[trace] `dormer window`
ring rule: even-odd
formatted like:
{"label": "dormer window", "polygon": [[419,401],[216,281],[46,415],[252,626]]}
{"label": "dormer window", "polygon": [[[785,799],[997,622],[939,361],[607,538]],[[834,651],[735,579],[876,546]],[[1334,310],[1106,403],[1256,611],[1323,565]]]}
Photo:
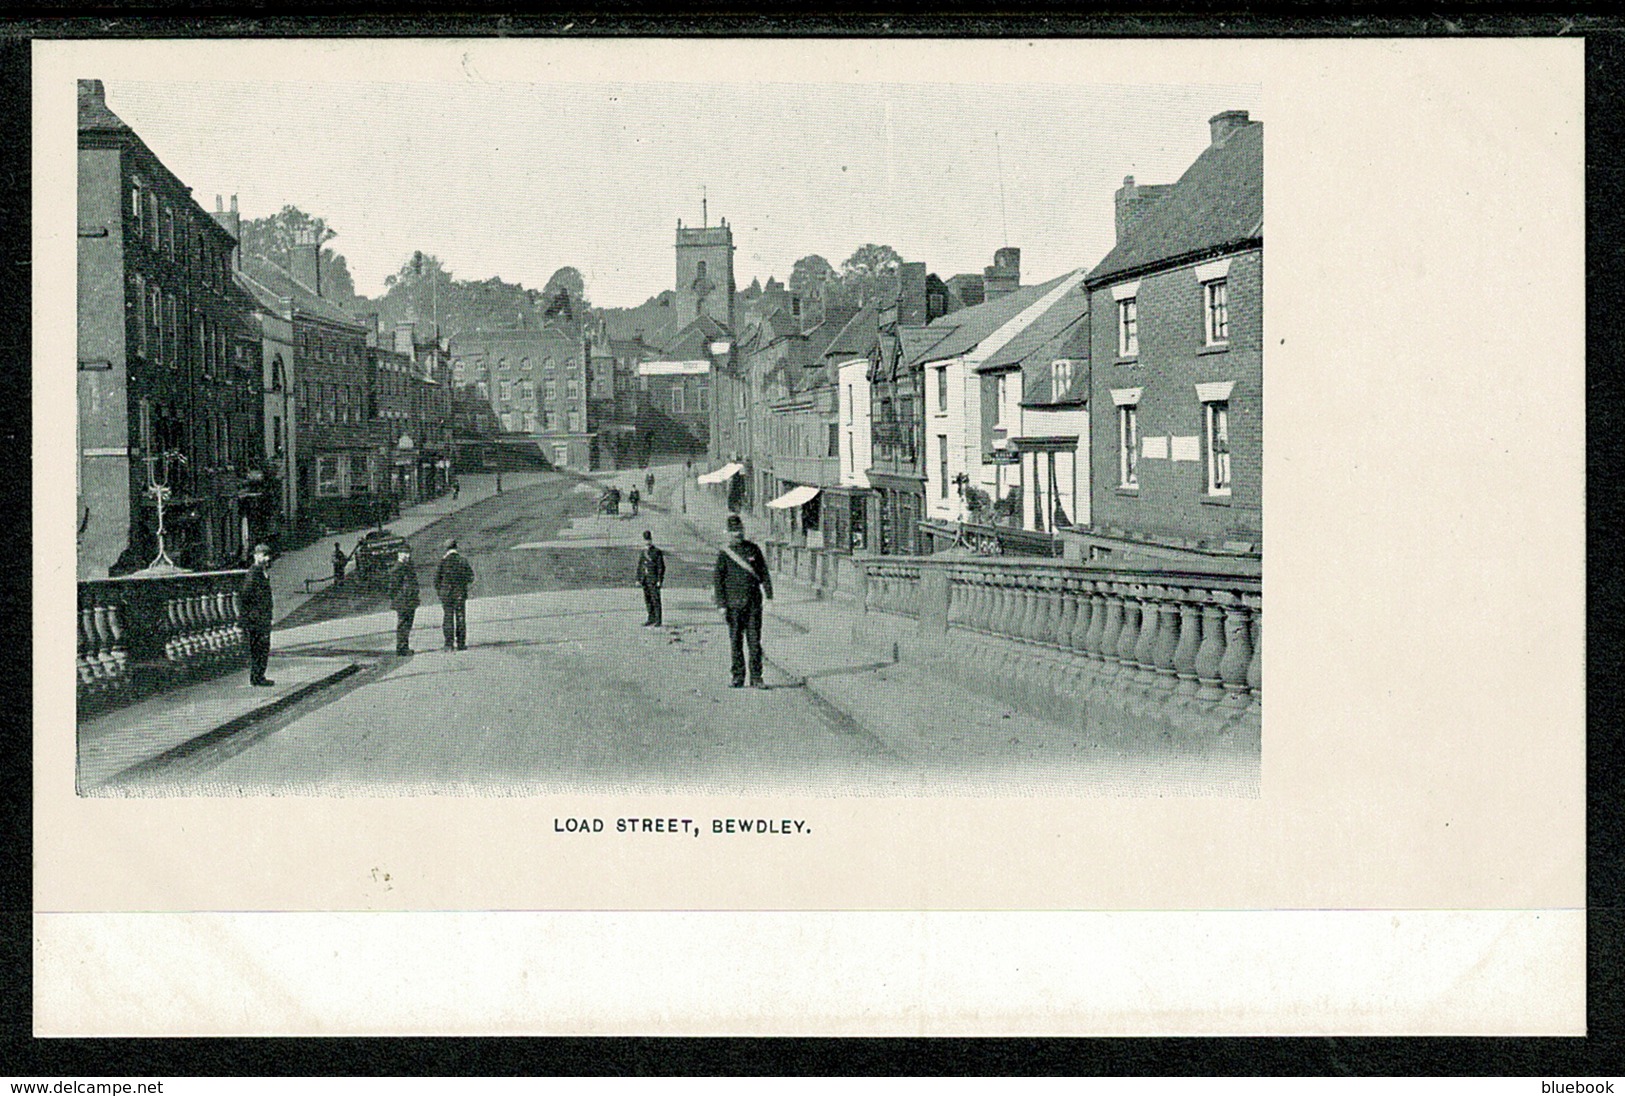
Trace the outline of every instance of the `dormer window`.
{"label": "dormer window", "polygon": [[1052,386],[1051,401],[1059,401],[1065,398],[1071,388],[1073,380],[1073,361],[1069,359],[1058,359],[1052,362]]}

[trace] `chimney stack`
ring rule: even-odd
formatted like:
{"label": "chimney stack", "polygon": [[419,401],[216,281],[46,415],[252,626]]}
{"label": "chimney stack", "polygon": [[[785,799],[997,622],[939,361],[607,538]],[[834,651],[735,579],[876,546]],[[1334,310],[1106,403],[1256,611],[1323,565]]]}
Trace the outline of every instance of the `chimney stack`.
{"label": "chimney stack", "polygon": [[1005,295],[1018,289],[1020,285],[1020,248],[1006,246],[995,251],[994,265],[984,268],[983,285],[983,297],[984,301]]}
{"label": "chimney stack", "polygon": [[1134,177],[1129,175],[1124,178],[1123,186],[1115,194],[1115,214],[1116,242],[1121,243],[1139,222],[1143,220],[1157,200],[1169,189],[1169,185],[1136,185]]}
{"label": "chimney stack", "polygon": [[397,323],[395,330],[394,349],[397,353],[404,354],[415,359],[415,322]]}
{"label": "chimney stack", "polygon": [[1211,145],[1220,146],[1236,130],[1249,124],[1249,113],[1244,110],[1228,110],[1215,115],[1209,120]]}
{"label": "chimney stack", "polygon": [[[232,196],[230,212],[223,209],[222,196],[217,194],[215,211],[209,215],[230,233],[234,241],[240,242],[240,216],[238,211],[236,194]],[[234,243],[231,254],[231,266],[234,271],[241,270],[241,249]]]}
{"label": "chimney stack", "polygon": [[320,273],[320,246],[313,229],[300,229],[291,250],[290,275],[318,297],[323,296]]}

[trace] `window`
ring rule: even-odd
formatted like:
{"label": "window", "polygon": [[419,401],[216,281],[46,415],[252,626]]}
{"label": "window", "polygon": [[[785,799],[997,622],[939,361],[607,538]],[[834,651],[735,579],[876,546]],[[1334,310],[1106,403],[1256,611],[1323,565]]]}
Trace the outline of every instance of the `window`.
{"label": "window", "polygon": [[173,258],[175,254],[176,235],[175,230],[175,220],[173,210],[166,208],[164,212],[164,251],[169,257]]}
{"label": "window", "polygon": [[278,354],[274,357],[272,371],[272,391],[282,391],[285,385],[284,374],[284,365],[282,355]]}
{"label": "window", "polygon": [[278,458],[282,457],[284,450],[284,438],[282,426],[282,420],[280,416],[273,416],[273,428],[272,432],[273,448],[273,455]]}
{"label": "window", "polygon": [[937,406],[938,412],[946,412],[948,404],[948,377],[947,366],[941,366],[936,369]]}
{"label": "window", "polygon": [[159,206],[156,194],[149,189],[146,193],[146,242],[151,249],[155,251],[159,248]]}
{"label": "window", "polygon": [[1204,403],[1205,435],[1205,451],[1207,470],[1207,494],[1217,498],[1231,495],[1231,463],[1228,418],[1228,400],[1214,400]]}
{"label": "window", "polygon": [[567,411],[568,419],[568,428],[569,432],[576,433],[581,432],[583,428],[581,417],[581,412],[578,408],[572,407]]}
{"label": "window", "polygon": [[949,467],[948,454],[948,439],[946,435],[937,434],[938,448],[939,476],[939,497],[945,499],[949,497],[949,484],[948,471]]}
{"label": "window", "polygon": [[499,399],[504,404],[511,402],[512,389],[511,382],[508,378],[504,377],[499,380]]}
{"label": "window", "polygon": [[508,372],[510,367],[508,360],[505,358],[499,358],[497,365],[498,372]]}
{"label": "window", "polygon": [[840,454],[839,437],[839,425],[831,422],[828,426],[828,449],[827,456],[832,457],[838,457]]}
{"label": "window", "polygon": [[159,288],[154,285],[148,287],[148,311],[147,322],[150,335],[150,345],[151,357],[154,362],[162,362],[165,358],[162,330],[162,295]]}
{"label": "window", "polygon": [[673,414],[682,414],[685,412],[684,401],[684,390],[682,384],[678,383],[673,385],[670,390],[671,410]]}
{"label": "window", "polygon": [[340,482],[339,461],[337,455],[322,455],[317,457],[317,495],[327,497],[337,497],[340,493]]}
{"label": "window", "polygon": [[1065,398],[1071,388],[1073,377],[1073,361],[1069,359],[1058,359],[1052,362],[1052,401],[1059,401]]}
{"label": "window", "polygon": [[1129,297],[1118,302],[1118,328],[1119,340],[1118,351],[1120,358],[1137,356],[1138,348],[1137,298]]}
{"label": "window", "polygon": [[140,179],[132,179],[130,186],[132,236],[137,239],[143,239],[145,235],[145,188]]}
{"label": "window", "polygon": [[1119,487],[1137,489],[1138,485],[1138,453],[1139,439],[1137,413],[1137,405],[1131,404],[1118,406],[1120,476]]}
{"label": "window", "polygon": [[553,463],[558,467],[568,467],[569,463],[568,457],[569,453],[568,445],[562,444],[557,444],[553,446]]}
{"label": "window", "polygon": [[163,332],[164,344],[172,366],[179,364],[180,355],[179,350],[179,334],[177,328],[177,314],[175,298],[171,295],[166,295],[164,301],[164,323]]}
{"label": "window", "polygon": [[579,380],[576,376],[571,376],[566,379],[566,398],[572,401],[578,399],[580,394],[579,384]]}
{"label": "window", "polygon": [[1228,324],[1227,279],[1217,279],[1204,283],[1205,342],[1207,346],[1222,345],[1228,342]]}

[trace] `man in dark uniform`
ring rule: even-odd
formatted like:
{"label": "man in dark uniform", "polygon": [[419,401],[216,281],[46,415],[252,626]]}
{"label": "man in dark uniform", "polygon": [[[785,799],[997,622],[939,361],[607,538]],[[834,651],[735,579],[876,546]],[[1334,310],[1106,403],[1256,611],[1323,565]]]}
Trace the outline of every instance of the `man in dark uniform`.
{"label": "man in dark uniform", "polygon": [[435,579],[435,588],[443,609],[443,625],[444,649],[466,650],[466,603],[469,587],[474,577],[472,568],[459,553],[457,540],[447,541],[445,553],[437,568]]}
{"label": "man in dark uniform", "polygon": [[240,594],[240,620],[247,640],[250,684],[254,686],[273,686],[275,682],[266,678],[265,673],[269,657],[273,611],[273,595],[267,572],[271,559],[269,546],[262,543],[254,547],[253,562],[244,580]]}
{"label": "man in dark uniform", "polygon": [[411,559],[410,550],[403,546],[399,552],[397,562],[389,574],[388,584],[392,605],[397,615],[396,637],[397,643],[396,655],[411,655],[410,637],[416,610],[419,603],[419,580]]}
{"label": "man in dark uniform", "polygon": [[332,560],[334,586],[337,587],[341,582],[345,573],[347,562],[347,557],[340,542],[335,542]]}
{"label": "man in dark uniform", "polygon": [[646,543],[645,551],[639,557],[637,568],[637,580],[643,591],[647,612],[647,618],[643,626],[661,626],[663,621],[663,612],[661,590],[665,575],[664,551],[653,545],[651,531],[645,530],[642,535]]}
{"label": "man in dark uniform", "polygon": [[732,660],[732,687],[743,687],[746,683],[746,645],[749,649],[750,686],[763,689],[761,634],[764,595],[769,600],[773,596],[771,580],[764,555],[756,544],[745,539],[742,517],[731,513],[727,519],[729,542],[717,556],[715,571],[714,590],[716,603],[724,612],[729,632]]}

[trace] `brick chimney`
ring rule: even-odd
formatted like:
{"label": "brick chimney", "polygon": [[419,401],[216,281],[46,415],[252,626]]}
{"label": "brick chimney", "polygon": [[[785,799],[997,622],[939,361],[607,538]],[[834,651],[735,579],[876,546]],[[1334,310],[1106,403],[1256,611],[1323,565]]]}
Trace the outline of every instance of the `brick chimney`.
{"label": "brick chimney", "polygon": [[323,296],[320,273],[320,245],[316,238],[315,229],[300,229],[291,250],[289,271],[293,278],[319,297]]}
{"label": "brick chimney", "polygon": [[1170,185],[1136,185],[1134,177],[1130,175],[1124,178],[1123,186],[1115,193],[1116,242],[1121,243],[1139,222],[1143,220],[1157,200],[1170,189]]}
{"label": "brick chimney", "polygon": [[1211,145],[1221,146],[1232,132],[1249,124],[1249,113],[1244,110],[1229,110],[1216,114],[1209,120]]}
{"label": "brick chimney", "polygon": [[394,350],[398,353],[404,354],[415,358],[415,322],[410,321],[399,323],[395,327]]}
{"label": "brick chimney", "polygon": [[1020,287],[1020,247],[1002,247],[995,252],[994,265],[984,268],[983,285],[984,289],[983,300],[990,300],[1009,293]]}
{"label": "brick chimney", "polygon": [[[223,208],[222,195],[216,194],[215,210],[211,214],[214,220],[227,230],[235,241],[240,242],[241,234],[240,216],[237,195],[231,195],[229,211]],[[232,270],[241,270],[241,257],[240,248],[234,245],[231,256]]]}

